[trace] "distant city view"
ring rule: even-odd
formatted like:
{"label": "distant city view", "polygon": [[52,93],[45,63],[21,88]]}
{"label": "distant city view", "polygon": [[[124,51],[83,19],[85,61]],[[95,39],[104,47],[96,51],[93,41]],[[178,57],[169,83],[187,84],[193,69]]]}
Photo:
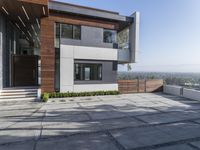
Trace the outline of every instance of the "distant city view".
{"label": "distant city view", "polygon": [[189,88],[200,89],[200,73],[176,73],[170,72],[172,73],[166,72],[167,73],[163,72],[119,72],[118,74],[118,78],[119,80],[126,79],[124,80],[139,79],[162,79],[164,80],[166,84],[175,85],[183,86]]}

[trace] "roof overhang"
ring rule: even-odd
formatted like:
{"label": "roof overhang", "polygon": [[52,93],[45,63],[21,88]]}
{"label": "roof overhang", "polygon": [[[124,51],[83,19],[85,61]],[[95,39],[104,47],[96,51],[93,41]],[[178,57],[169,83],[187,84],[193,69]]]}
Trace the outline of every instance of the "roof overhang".
{"label": "roof overhang", "polygon": [[96,18],[109,21],[119,22],[120,27],[119,30],[121,30],[129,25],[133,22],[133,18],[131,17],[123,16],[116,12],[115,12],[104,10],[93,8],[82,6],[66,3],[50,0],[49,3],[49,10],[52,11],[60,13],[65,13],[74,15],[79,16],[87,17],[92,18]]}
{"label": "roof overhang", "polygon": [[[48,5],[48,0],[0,0],[0,12],[4,14],[12,23],[23,32],[25,33],[28,39],[32,39],[33,37],[31,36],[35,34],[36,31],[38,33],[40,29],[39,24],[40,18],[48,16],[49,12]],[[31,32],[32,35],[30,35]]]}

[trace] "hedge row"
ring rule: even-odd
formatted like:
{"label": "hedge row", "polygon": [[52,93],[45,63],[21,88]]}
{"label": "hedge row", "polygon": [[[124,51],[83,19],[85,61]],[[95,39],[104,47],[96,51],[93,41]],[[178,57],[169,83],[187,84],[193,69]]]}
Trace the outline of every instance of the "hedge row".
{"label": "hedge row", "polygon": [[84,92],[76,93],[72,92],[62,93],[46,93],[42,94],[42,100],[43,102],[47,102],[49,98],[58,98],[73,97],[79,97],[90,96],[94,96],[109,95],[118,95],[119,93],[119,91],[98,91],[94,92]]}

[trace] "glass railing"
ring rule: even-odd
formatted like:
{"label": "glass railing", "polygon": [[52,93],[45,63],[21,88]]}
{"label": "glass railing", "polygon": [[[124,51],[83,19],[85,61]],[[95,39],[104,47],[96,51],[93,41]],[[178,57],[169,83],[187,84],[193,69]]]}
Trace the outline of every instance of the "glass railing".
{"label": "glass railing", "polygon": [[118,45],[118,49],[124,50],[128,51],[130,48],[130,43],[121,43],[119,44]]}

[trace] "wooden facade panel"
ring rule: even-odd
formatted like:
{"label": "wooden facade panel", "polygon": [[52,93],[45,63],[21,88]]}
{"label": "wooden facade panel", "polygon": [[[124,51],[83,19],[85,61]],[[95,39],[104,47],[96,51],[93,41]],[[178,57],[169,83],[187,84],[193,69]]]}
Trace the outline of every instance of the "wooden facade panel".
{"label": "wooden facade panel", "polygon": [[54,88],[55,84],[55,57],[54,38],[54,22],[49,19],[49,17],[45,18],[42,18],[41,21],[41,37],[40,35],[41,43],[41,88],[43,92],[52,92],[56,89]]}
{"label": "wooden facade panel", "polygon": [[[51,61],[55,59],[55,57],[53,56],[43,56],[42,61],[41,67],[42,66],[43,67],[47,66],[51,66],[55,64],[55,61]],[[54,55],[53,53],[52,55]],[[45,69],[45,68],[44,67],[44,69]]]}
{"label": "wooden facade panel", "polygon": [[113,29],[114,31],[114,29],[118,30],[119,28],[119,24],[117,22],[105,21],[97,19],[86,18],[73,15],[61,14],[51,13],[50,11],[50,19],[53,21],[63,23],[78,25],[82,25],[96,27],[109,29]]}
{"label": "wooden facade panel", "polygon": [[148,92],[152,92],[161,91],[162,89],[163,84],[163,80],[148,80],[146,83],[146,91]]}
{"label": "wooden facade panel", "polygon": [[42,85],[41,87],[42,93],[47,92],[55,92],[54,87],[55,86],[44,86]]}
{"label": "wooden facade panel", "polygon": [[42,5],[48,5],[48,0],[18,0],[18,1],[30,3]]}
{"label": "wooden facade panel", "polygon": [[154,92],[158,92],[162,91],[163,84],[163,80],[119,80],[118,83],[120,93],[125,93],[123,94],[132,93],[137,93]]}
{"label": "wooden facade panel", "polygon": [[42,71],[41,73],[41,77],[44,78],[48,78],[53,79],[50,77],[54,76],[55,72],[53,71]]}

